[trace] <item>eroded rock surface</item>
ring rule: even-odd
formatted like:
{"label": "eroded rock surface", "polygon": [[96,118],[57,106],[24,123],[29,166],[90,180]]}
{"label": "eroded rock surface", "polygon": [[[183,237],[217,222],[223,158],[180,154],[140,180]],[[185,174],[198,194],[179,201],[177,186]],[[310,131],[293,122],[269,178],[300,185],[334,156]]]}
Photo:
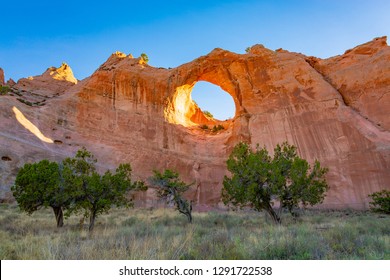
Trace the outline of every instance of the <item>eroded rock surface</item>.
{"label": "eroded rock surface", "polygon": [[5,84],[4,73],[3,69],[1,67],[0,70],[0,85],[4,85]]}
{"label": "eroded rock surface", "polygon": [[44,105],[47,100],[51,98],[56,97],[61,95],[78,82],[76,78],[75,78],[71,69],[66,63],[62,63],[61,67],[51,67],[46,70],[42,75],[19,79],[17,83],[13,85],[11,80],[7,84],[11,85],[15,94],[19,96],[19,101],[24,103],[28,105],[36,106],[40,106]]}
{"label": "eroded rock surface", "polygon": [[[322,207],[333,208],[366,208],[368,204],[367,194],[390,187],[390,145],[389,118],[385,113],[389,111],[390,49],[386,43],[386,38],[379,38],[347,52],[341,56],[325,59],[319,59],[281,50],[273,51],[259,45],[253,46],[247,54],[241,55],[217,48],[207,55],[173,69],[153,68],[140,59],[116,52],[88,78],[80,82],[68,79],[56,80],[50,67],[41,77],[47,82],[38,82],[40,78],[20,80],[12,89],[20,91],[23,87],[26,92],[41,94],[49,97],[42,106],[29,106],[18,101],[16,96],[1,96],[0,156],[12,159],[0,161],[2,197],[9,196],[9,187],[19,167],[25,163],[46,158],[57,160],[73,155],[81,146],[85,146],[95,154],[102,170],[115,167],[119,162],[131,162],[135,178],[148,179],[154,169],[172,168],[179,172],[187,182],[195,182],[188,195],[200,208],[219,205],[223,176],[227,174],[225,162],[235,144],[241,141],[247,141],[255,147],[257,143],[272,150],[275,145],[286,140],[296,145],[301,156],[312,162],[316,159],[329,168],[328,180],[330,189]],[[223,122],[209,120],[192,101],[190,92],[197,81],[207,81],[219,86],[231,95],[236,105],[236,114],[233,119]],[[48,138],[54,141],[44,142],[18,122],[13,107],[15,107]],[[140,198],[149,206],[156,202],[152,190]],[[203,125],[222,125],[224,129],[214,132],[199,128]]]}

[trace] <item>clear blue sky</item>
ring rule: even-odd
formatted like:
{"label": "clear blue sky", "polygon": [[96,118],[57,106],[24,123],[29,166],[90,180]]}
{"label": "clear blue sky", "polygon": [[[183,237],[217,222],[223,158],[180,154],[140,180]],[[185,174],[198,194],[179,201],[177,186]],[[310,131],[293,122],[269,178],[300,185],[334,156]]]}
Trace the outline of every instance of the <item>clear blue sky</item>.
{"label": "clear blue sky", "polygon": [[353,0],[253,1],[249,0],[235,1],[214,1],[210,0],[186,1],[79,1],[20,1],[16,0],[1,2],[0,55],[0,65],[5,71],[6,79],[11,78],[16,79],[40,74],[51,66],[58,66],[64,61],[70,65],[76,77],[82,79],[92,74],[95,69],[107,59],[110,54],[117,50],[137,56],[144,51],[150,58],[149,64],[158,67],[175,67],[208,53],[217,47],[243,54],[246,47],[260,43],[271,49],[281,48],[323,58],[340,54],[350,48],[379,36],[390,36],[390,0]]}

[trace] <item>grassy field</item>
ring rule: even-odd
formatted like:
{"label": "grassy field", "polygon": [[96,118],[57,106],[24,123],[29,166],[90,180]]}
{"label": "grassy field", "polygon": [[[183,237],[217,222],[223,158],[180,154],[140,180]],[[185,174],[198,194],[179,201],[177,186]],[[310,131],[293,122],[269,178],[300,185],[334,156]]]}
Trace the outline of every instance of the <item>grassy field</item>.
{"label": "grassy field", "polygon": [[38,211],[31,216],[21,213],[15,205],[0,205],[0,259],[158,259],[367,259],[390,259],[390,216],[365,212],[343,211],[306,211],[296,222],[285,214],[282,226],[272,225],[264,214],[251,212],[220,212],[194,213],[194,223],[188,225],[185,217],[170,209],[158,209],[154,210],[142,209],[114,210],[109,214],[98,217],[94,233],[90,236],[87,230],[87,224],[80,225],[80,217],[72,217],[65,221],[65,226],[59,230],[55,226],[55,219],[50,209]]}

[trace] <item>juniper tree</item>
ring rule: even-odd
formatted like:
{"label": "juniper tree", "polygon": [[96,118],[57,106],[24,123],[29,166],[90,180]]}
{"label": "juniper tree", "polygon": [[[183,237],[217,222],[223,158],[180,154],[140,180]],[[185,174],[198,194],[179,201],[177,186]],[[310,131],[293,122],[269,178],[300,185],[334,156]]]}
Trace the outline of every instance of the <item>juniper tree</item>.
{"label": "juniper tree", "polygon": [[120,164],[114,173],[107,171],[102,175],[97,172],[95,166],[96,160],[90,152],[84,148],[79,150],[74,158],[69,158],[64,161],[66,165],[71,172],[67,177],[67,184],[72,185],[73,192],[72,193],[73,201],[66,214],[77,213],[83,214],[85,218],[89,218],[89,231],[92,232],[94,228],[96,218],[100,215],[109,211],[113,206],[120,207],[132,207],[134,202],[127,196],[130,191],[144,191],[147,189],[143,182],[140,181],[132,182],[131,177],[132,170],[130,164]]}
{"label": "juniper tree", "polygon": [[57,227],[63,227],[63,209],[69,207],[71,199],[67,190],[63,183],[63,168],[55,162],[51,162],[47,160],[43,160],[36,163],[26,163],[18,172],[14,184],[11,189],[20,209],[26,212],[30,215],[34,212],[42,208],[51,207],[55,215]]}
{"label": "juniper tree", "polygon": [[373,212],[377,212],[381,213],[390,214],[390,191],[388,190],[380,190],[382,191],[375,192],[369,195],[369,197],[373,200],[368,204],[370,204],[370,208]]}
{"label": "juniper tree", "polygon": [[[283,209],[287,209],[291,214],[295,215],[294,210],[301,206],[314,205],[322,202],[325,196],[328,186],[325,179],[325,175],[328,169],[321,167],[317,160],[311,168],[308,162],[297,155],[296,148],[286,142],[281,145],[277,145],[274,150],[274,157],[270,156],[265,148],[260,149],[258,146],[255,150],[250,149],[249,145],[245,143],[240,143],[235,146],[227,162],[227,167],[231,174],[231,177],[227,176],[224,177],[222,193],[222,199],[225,204],[237,207],[250,207],[257,211],[265,210],[268,213],[275,223],[281,224],[281,214]],[[273,205],[276,200],[280,203],[279,211],[275,211]]]}
{"label": "juniper tree", "polygon": [[150,178],[150,182],[157,188],[157,193],[158,197],[166,200],[167,204],[174,204],[179,212],[180,213],[186,216],[189,223],[192,223],[192,201],[189,201],[182,196],[185,191],[187,191],[192,184],[187,184],[180,179],[178,173],[168,169],[166,169],[163,174],[158,171],[154,171],[154,175]]}

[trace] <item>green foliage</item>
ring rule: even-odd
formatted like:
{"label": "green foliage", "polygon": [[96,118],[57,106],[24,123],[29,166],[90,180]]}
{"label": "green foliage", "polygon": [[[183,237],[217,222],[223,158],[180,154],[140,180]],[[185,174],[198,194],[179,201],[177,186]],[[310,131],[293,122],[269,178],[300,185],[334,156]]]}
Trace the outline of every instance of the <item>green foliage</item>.
{"label": "green foliage", "polygon": [[224,130],[224,126],[223,126],[219,124],[218,125],[214,125],[212,129],[212,132],[217,132],[221,130]]}
{"label": "green foliage", "polygon": [[70,198],[66,189],[63,183],[63,174],[61,169],[56,162],[50,162],[47,160],[43,160],[39,162],[30,164],[30,163],[25,164],[19,171],[16,177],[14,186],[11,189],[16,200],[21,210],[31,214],[43,207],[52,207],[56,217],[58,227],[63,226],[63,218],[62,209],[68,207],[70,202]]}
{"label": "green foliage", "polygon": [[247,47],[245,50],[246,53],[249,53],[251,49],[251,47]]}
{"label": "green foliage", "polygon": [[329,169],[325,168],[321,168],[320,163],[316,160],[312,168],[307,161],[297,156],[296,150],[296,146],[288,145],[285,141],[282,146],[278,145],[274,150],[274,156],[271,167],[271,178],[270,182],[273,187],[273,191],[279,199],[282,206],[287,208],[292,215],[293,213],[293,209],[298,207],[299,203],[305,207],[309,205],[314,205],[322,202],[325,196],[328,186],[325,179],[325,175]]}
{"label": "green foliage", "polygon": [[140,55],[144,62],[147,63],[148,63],[149,59],[147,55],[144,53],[143,53]]}
{"label": "green foliage", "polygon": [[0,95],[4,95],[8,93],[10,90],[11,89],[7,86],[4,86],[0,85]]}
{"label": "green foliage", "polygon": [[198,127],[203,130],[209,130],[210,128],[211,132],[215,133],[221,130],[224,130],[225,129],[224,126],[220,125],[221,124],[215,125],[211,128],[207,125],[205,124],[201,125]]}
{"label": "green foliage", "polygon": [[381,213],[390,214],[390,191],[386,190],[382,190],[382,191],[375,192],[368,196],[373,200],[370,203],[370,208],[373,212],[377,212]]}
{"label": "green foliage", "polygon": [[144,191],[147,189],[144,183],[139,181],[131,182],[131,168],[130,164],[120,164],[114,173],[107,171],[102,175],[97,172],[95,165],[97,161],[92,154],[84,148],[81,148],[73,158],[67,158],[60,164],[46,160],[37,163],[27,164],[20,169],[16,178],[15,184],[12,188],[13,194],[18,203],[20,208],[30,214],[42,207],[52,207],[55,213],[57,221],[57,226],[63,226],[63,208],[65,211],[65,216],[68,217],[74,213],[81,213],[86,217],[90,218],[89,231],[93,230],[96,217],[109,211],[113,206],[122,207],[122,206],[129,207],[133,206],[132,200],[126,196],[131,191]]}
{"label": "green foliage", "polygon": [[112,206],[123,207],[132,207],[133,203],[126,195],[132,190],[137,190],[146,191],[146,186],[141,182],[131,182],[131,168],[130,164],[121,164],[116,170],[114,174],[110,171],[106,171],[102,176],[97,172],[95,166],[96,160],[90,152],[84,148],[79,150],[74,158],[68,158],[64,160],[64,164],[69,172],[66,177],[66,184],[72,186],[72,192],[73,202],[65,215],[69,215],[72,213],[82,213],[85,217],[90,219],[89,230],[93,230],[96,217],[104,213],[108,213]]}
{"label": "green foliage", "polygon": [[82,148],[76,152],[76,154],[74,158],[66,158],[63,162],[64,166],[68,167],[70,172],[72,173],[68,175],[78,176],[80,177],[83,176],[88,176],[92,174],[96,169],[95,165],[97,161],[93,154],[84,147]]}
{"label": "green foliage", "polygon": [[[270,156],[265,148],[260,149],[257,147],[255,151],[251,150],[248,144],[244,143],[240,143],[236,145],[227,162],[227,167],[232,175],[231,177],[225,176],[223,182],[222,199],[225,204],[231,204],[235,207],[249,207],[259,211],[265,210],[277,224],[281,222],[280,216],[283,209],[287,209],[291,214],[296,215],[295,209],[299,208],[299,204],[305,207],[308,205],[314,205],[322,202],[328,187],[324,176],[327,172],[327,168],[321,168],[320,164],[317,160],[311,168],[307,161],[297,156],[296,147],[292,146],[285,142],[281,145],[278,144],[274,150],[274,158]],[[278,213],[273,208],[274,201],[278,201],[280,205]]]}
{"label": "green foliage", "polygon": [[182,196],[183,193],[188,190],[191,185],[192,184],[188,185],[180,179],[178,173],[168,169],[166,169],[163,174],[158,171],[154,170],[154,176],[150,178],[150,183],[157,187],[157,193],[158,197],[166,200],[168,204],[174,204],[179,212],[187,217],[189,223],[192,223],[192,202],[185,199]]}
{"label": "green foliage", "polygon": [[214,118],[213,114],[208,111],[203,111],[204,115],[208,117],[209,118],[214,119]]}

